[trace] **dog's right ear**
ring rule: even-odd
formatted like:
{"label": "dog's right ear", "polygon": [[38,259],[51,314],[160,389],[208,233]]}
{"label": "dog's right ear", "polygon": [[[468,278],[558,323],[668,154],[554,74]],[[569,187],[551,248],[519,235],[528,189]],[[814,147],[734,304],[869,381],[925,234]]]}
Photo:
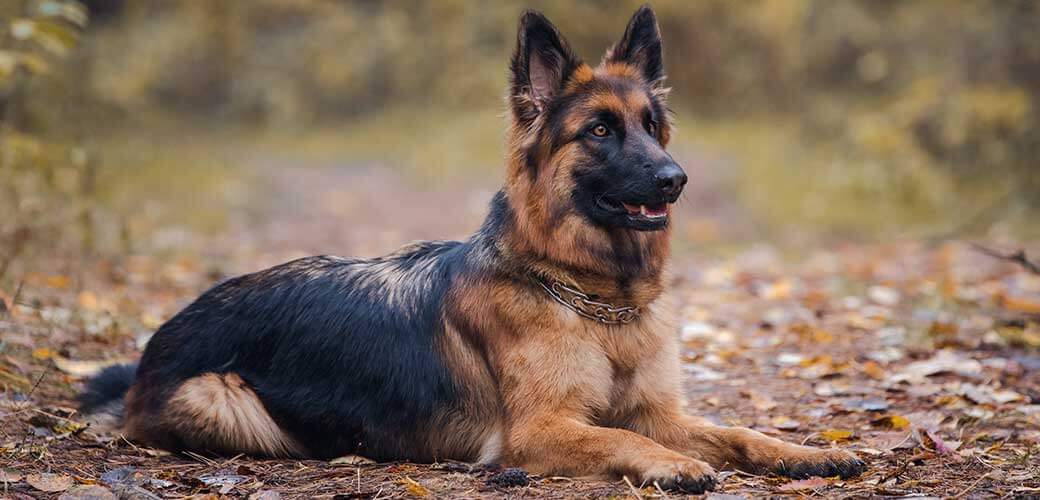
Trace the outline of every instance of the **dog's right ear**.
{"label": "dog's right ear", "polygon": [[551,22],[543,14],[533,11],[526,11],[520,21],[516,49],[511,60],[511,87],[510,102],[515,117],[522,121],[533,120],[561,90],[569,77],[582,63],[573,53],[566,41]]}

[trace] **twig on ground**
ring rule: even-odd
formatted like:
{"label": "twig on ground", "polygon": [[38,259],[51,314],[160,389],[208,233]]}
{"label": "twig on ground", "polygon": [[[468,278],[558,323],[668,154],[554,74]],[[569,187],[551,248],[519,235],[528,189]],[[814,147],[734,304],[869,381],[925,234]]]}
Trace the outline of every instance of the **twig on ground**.
{"label": "twig on ground", "polygon": [[1021,249],[1013,253],[1004,253],[987,247],[977,243],[971,242],[970,244],[976,251],[995,258],[1015,263],[1032,273],[1040,275],[1040,264],[1034,262],[1029,259],[1024,250]]}
{"label": "twig on ground", "polygon": [[26,394],[24,403],[23,408],[27,408],[31,403],[31,399],[34,394],[50,370],[51,369],[47,368],[41,373],[39,377],[33,385],[28,393]]}
{"label": "twig on ground", "polygon": [[903,461],[897,469],[886,474],[882,479],[878,481],[878,485],[883,485],[889,481],[893,479],[897,479],[907,471],[909,466],[909,461]]}
{"label": "twig on ground", "polygon": [[626,474],[622,478],[629,488],[634,496],[639,499],[643,499],[643,496],[630,480]]}
{"label": "twig on ground", "polygon": [[233,463],[240,458],[246,456],[243,454],[238,454],[226,460],[218,465],[219,468],[223,468],[232,463]]}
{"label": "twig on ground", "polygon": [[991,475],[991,473],[986,473],[980,477],[975,481],[963,490],[950,498],[955,499],[962,498],[972,491],[980,483]]}
{"label": "twig on ground", "polygon": [[201,463],[210,467],[218,467],[218,465],[215,461],[191,451],[184,451],[183,453],[187,456]]}

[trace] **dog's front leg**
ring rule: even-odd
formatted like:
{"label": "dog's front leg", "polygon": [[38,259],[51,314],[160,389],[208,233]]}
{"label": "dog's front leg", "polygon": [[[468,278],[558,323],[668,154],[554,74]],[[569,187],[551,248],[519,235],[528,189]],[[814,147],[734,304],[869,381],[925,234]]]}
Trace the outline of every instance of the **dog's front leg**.
{"label": "dog's front leg", "polygon": [[716,468],[735,468],[757,474],[774,473],[795,478],[803,478],[813,476],[827,477],[838,476],[845,478],[857,476],[866,469],[866,465],[850,452],[836,448],[824,449],[792,444],[766,435],[748,428],[717,426],[702,418],[677,414],[673,415],[659,414],[654,419],[645,421],[640,426],[649,436],[671,448],[704,460]]}
{"label": "dog's front leg", "polygon": [[573,476],[592,476],[597,477],[626,475],[636,483],[650,485],[656,482],[663,488],[676,488],[687,492],[698,493],[714,489],[716,482],[715,472],[710,465],[663,446],[646,437],[627,430],[594,426],[573,418],[546,415],[528,419],[515,425],[510,435],[510,448],[516,461],[534,473]]}
{"label": "dog's front leg", "polygon": [[770,472],[796,478],[815,476],[826,477],[839,476],[843,478],[858,476],[866,469],[866,465],[851,452],[834,448],[824,449],[792,444],[748,428],[717,426],[699,417],[683,416],[682,425],[685,435],[685,448],[712,463],[729,463],[738,468],[753,473],[765,473]]}

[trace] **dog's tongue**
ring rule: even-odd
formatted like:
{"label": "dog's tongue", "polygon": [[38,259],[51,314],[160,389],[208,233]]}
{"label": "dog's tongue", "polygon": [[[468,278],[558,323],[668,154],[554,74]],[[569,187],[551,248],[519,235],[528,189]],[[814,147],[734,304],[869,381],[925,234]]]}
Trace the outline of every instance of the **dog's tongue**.
{"label": "dog's tongue", "polygon": [[667,204],[661,204],[654,206],[645,206],[645,215],[652,217],[662,217],[667,215]]}

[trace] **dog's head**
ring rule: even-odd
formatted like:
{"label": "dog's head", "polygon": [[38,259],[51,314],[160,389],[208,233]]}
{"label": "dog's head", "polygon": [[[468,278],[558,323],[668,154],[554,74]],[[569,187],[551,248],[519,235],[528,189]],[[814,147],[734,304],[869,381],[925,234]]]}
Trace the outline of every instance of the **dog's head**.
{"label": "dog's head", "polygon": [[653,9],[644,6],[635,13],[621,38],[594,69],[582,62],[550,21],[540,13],[526,12],[521,19],[516,50],[511,63],[510,105],[512,118],[511,139],[513,158],[510,183],[527,189],[514,189],[511,195],[528,210],[541,211],[545,223],[561,225],[566,218],[580,217],[586,223],[608,233],[663,230],[669,225],[670,207],[677,200],[688,177],[665,150],[670,131],[665,95],[661,37]]}

